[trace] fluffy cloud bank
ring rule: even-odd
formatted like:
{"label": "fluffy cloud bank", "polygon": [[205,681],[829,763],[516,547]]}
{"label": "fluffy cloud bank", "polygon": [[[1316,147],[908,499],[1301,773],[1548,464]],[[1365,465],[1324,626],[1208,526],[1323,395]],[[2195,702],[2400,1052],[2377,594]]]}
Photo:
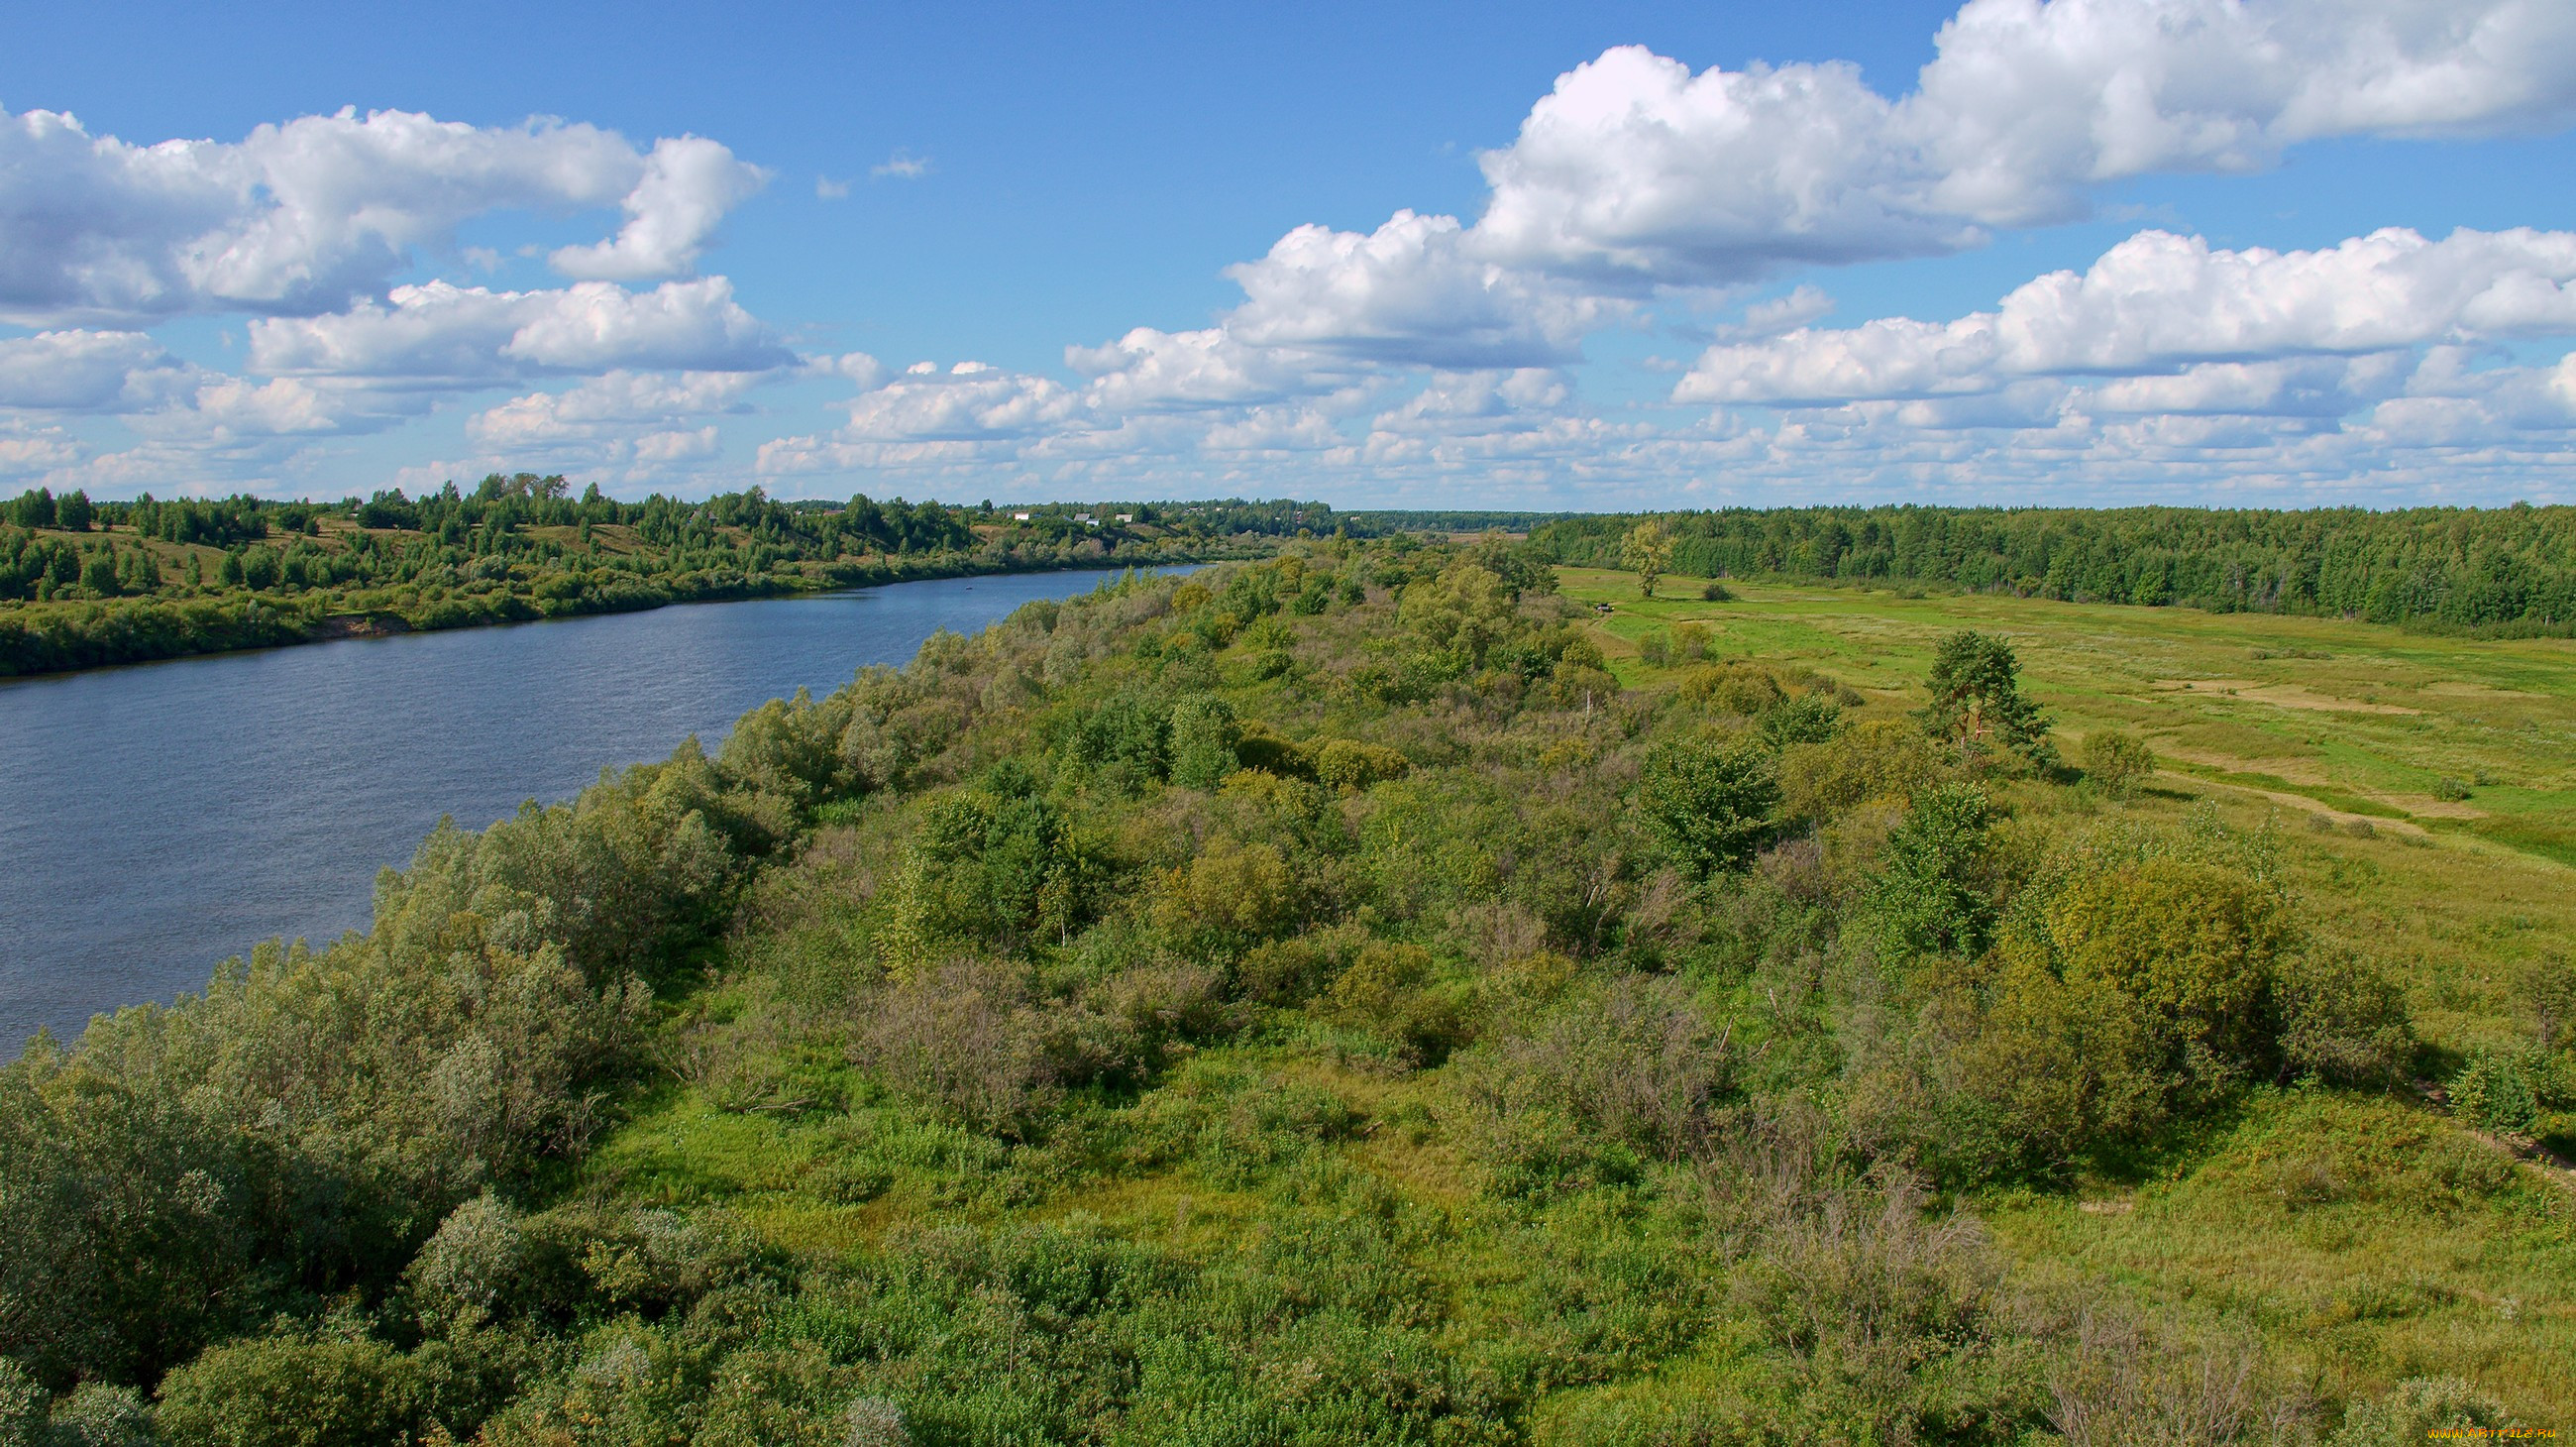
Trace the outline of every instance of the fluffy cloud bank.
{"label": "fluffy cloud bank", "polygon": [[[1941,324],[1894,317],[1834,331],[1803,328],[1766,341],[1713,346],[1676,387],[1676,401],[1795,404],[1992,392],[2020,378],[2074,374],[2125,375],[2171,372],[2193,363],[2259,361],[2296,355],[2380,353],[2443,339],[2576,333],[2576,232],[2459,232],[2436,242],[2405,229],[2388,229],[2317,251],[2218,250],[2199,238],[2148,230],[2116,246],[2085,272],[2053,272],[2014,290],[1997,309]],[[2158,389],[2139,387],[2127,394],[2143,402]]]}
{"label": "fluffy cloud bank", "polygon": [[1835,330],[1797,324],[1831,305],[1810,289],[1750,309],[1736,340],[1710,347],[1672,392],[1674,402],[1716,409],[1683,426],[1589,414],[1557,368],[1434,369],[1417,382],[1335,361],[1331,352],[1258,346],[1221,327],[1176,335],[1140,329],[1110,346],[1070,352],[1086,387],[965,363],[944,373],[925,365],[853,399],[850,426],[827,436],[782,439],[761,451],[761,471],[781,475],[852,469],[1042,480],[1234,479],[1251,459],[1322,485],[1432,488],[1460,483],[1585,490],[1696,486],[1713,477],[1769,488],[1832,474],[1846,495],[1943,487],[2062,497],[2070,479],[2130,489],[2178,479],[2295,502],[2341,478],[2358,489],[2439,486],[2465,475],[2511,478],[2516,491],[2576,459],[2576,357],[2543,366],[2512,365],[2496,347],[2505,340],[2576,335],[2576,232],[2461,230],[2439,240],[2394,228],[2311,251],[2214,248],[2201,238],[2147,230],[2110,249],[2086,270],[2050,273],[2013,290],[1996,309],[1941,323],[1891,317]]}
{"label": "fluffy cloud bank", "polygon": [[618,234],[596,246],[564,248],[553,259],[568,276],[636,281],[685,274],[695,265],[725,214],[758,187],[763,175],[711,140],[666,138],[648,153],[596,126],[540,123],[485,129],[401,111],[342,112],[259,127],[242,141],[177,140],[146,146],[90,135],[72,115],[41,111],[0,116],[0,319],[31,326],[71,321],[141,321],[193,312],[322,313],[381,291],[423,247],[444,246],[462,222],[497,210],[567,212],[619,205],[627,217]]}
{"label": "fluffy cloud bank", "polygon": [[1232,274],[1248,297],[1225,324],[1239,338],[1440,366],[1552,365],[1568,360],[1583,333],[1622,313],[1618,302],[1662,289],[1732,285],[1802,265],[1831,265],[1943,253],[1980,244],[1993,229],[2068,220],[2083,213],[2089,187],[2150,172],[2259,170],[2297,142],[2338,136],[2463,134],[2546,127],[2576,114],[2576,9],[2556,0],[1973,0],[1945,26],[1913,92],[1892,99],[1869,88],[1853,65],[1808,63],[1701,72],[1637,46],[1615,48],[1565,74],[1528,114],[1511,144],[1480,157],[1490,196],[1475,223],[1403,212],[1370,234],[1303,226]]}
{"label": "fluffy cloud bank", "polygon": [[[1882,94],[1844,63],[1701,69],[1626,46],[1569,69],[1480,163],[1488,194],[1470,219],[1402,210],[1372,230],[1301,225],[1227,272],[1242,299],[1200,327],[1136,327],[1097,346],[1067,346],[1060,375],[924,364],[893,374],[864,354],[801,359],[700,262],[766,174],[699,136],[637,143],[585,124],[470,127],[397,111],[301,117],[231,141],[130,145],[54,113],[0,114],[0,318],[34,334],[0,338],[0,466],[117,482],[326,456],[319,440],[391,426],[480,391],[464,436],[495,465],[532,457],[639,478],[731,483],[719,434],[763,379],[843,379],[842,421],[759,444],[759,474],[887,473],[992,492],[1002,478],[1084,492],[1314,489],[1437,498],[1650,498],[1696,487],[1787,488],[1828,476],[1847,489],[2133,487],[2181,477],[2293,496],[2343,480],[2569,475],[2576,363],[2519,365],[2503,344],[2576,334],[2576,232],[2379,232],[2308,252],[2222,247],[2154,230],[1952,321],[1889,317],[1821,328],[1834,303],[1808,284],[1707,326],[1761,282],[1811,268],[1948,253],[2084,213],[2099,186],[2150,173],[2259,171],[2298,143],[2341,136],[2454,137],[2547,129],[2576,118],[2576,7],[2565,0],[1968,0],[1907,92]],[[460,225],[507,212],[611,213],[596,241],[521,248],[563,280],[483,285],[434,276]],[[1687,308],[1698,357],[1678,383],[1587,407],[1574,380],[1588,338],[1672,322]],[[175,358],[147,329],[175,316],[247,316],[244,377]],[[79,438],[115,417],[145,445],[96,455]]]}
{"label": "fluffy cloud bank", "polygon": [[1870,90],[1847,64],[1810,64],[1699,73],[1637,47],[1616,49],[1564,76],[1530,114],[1513,144],[1482,158],[1493,196],[1474,232],[1481,255],[1520,266],[1640,285],[1742,281],[1792,263],[1836,263],[1924,254],[1975,244],[1990,227],[2031,225],[2079,215],[2088,186],[2153,172],[2257,170],[2299,141],[2346,135],[2480,132],[2556,124],[2576,108],[2576,10],[2554,0],[2273,0],[1974,0],[1944,27],[1914,92],[1893,100]]}
{"label": "fluffy cloud bank", "polygon": [[0,341],[0,408],[40,411],[142,411],[162,403],[175,388],[187,385],[194,372],[144,333],[68,330]]}
{"label": "fluffy cloud bank", "polygon": [[399,379],[426,384],[484,384],[526,376],[643,368],[749,372],[787,365],[795,359],[733,297],[729,280],[712,277],[636,292],[605,282],[586,282],[561,290],[514,292],[460,287],[444,282],[394,288],[386,304],[365,303],[341,313],[314,318],[258,320],[251,325],[251,365],[263,373]]}
{"label": "fluffy cloud bank", "polygon": [[[736,408],[757,377],[743,372],[693,372],[674,375],[614,371],[582,382],[562,392],[538,392],[515,397],[468,420],[467,435],[478,444],[500,454],[612,440],[634,431],[667,432],[679,424]],[[703,429],[688,428],[693,437]]]}

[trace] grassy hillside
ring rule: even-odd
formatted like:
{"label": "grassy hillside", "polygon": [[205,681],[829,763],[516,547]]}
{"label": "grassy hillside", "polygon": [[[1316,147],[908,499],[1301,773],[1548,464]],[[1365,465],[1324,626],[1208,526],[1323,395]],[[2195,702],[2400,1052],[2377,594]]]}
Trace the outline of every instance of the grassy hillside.
{"label": "grassy hillside", "polygon": [[0,1073],[0,1333],[27,1422],[188,1442],[523,1442],[2420,1442],[2427,1427],[2576,1421],[2576,1192],[2514,1149],[2567,1134],[2576,915],[2552,841],[2576,671],[2564,642],[2436,644],[2355,624],[1812,590],[1645,602],[1622,576],[1556,571],[1505,544],[1297,543],[1283,557],[1041,605],[830,696],[755,711],[713,760],[685,753],[474,837],[445,831],[378,890],[376,929],[314,954],[268,949],[174,1011],[130,1011]]}

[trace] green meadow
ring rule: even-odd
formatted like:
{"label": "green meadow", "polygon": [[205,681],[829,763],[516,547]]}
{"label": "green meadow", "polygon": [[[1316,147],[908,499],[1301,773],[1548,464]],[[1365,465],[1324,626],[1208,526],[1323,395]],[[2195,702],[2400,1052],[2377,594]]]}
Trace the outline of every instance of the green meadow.
{"label": "green meadow", "polygon": [[1688,660],[1653,665],[1640,655],[1682,623],[1708,629],[1710,655],[1793,660],[1875,697],[1901,703],[1916,693],[1940,637],[1965,627],[2007,638],[2060,731],[2078,741],[2093,729],[2128,728],[2145,736],[2165,770],[2146,799],[2170,804],[2203,798],[2298,834],[2320,855],[2318,882],[2352,903],[2336,927],[2423,958],[2429,969],[2415,979],[2419,1008],[2455,1020],[2457,1046],[2495,1043],[2513,968],[2576,942],[2576,906],[2566,901],[2565,868],[2576,867],[2576,639],[2451,639],[2355,621],[1949,594],[1725,581],[1729,602],[1701,601],[1708,579],[1667,577],[1648,601],[1628,573],[1561,568],[1567,596],[1617,610],[1599,621],[1615,671],[1643,686],[1678,675]]}

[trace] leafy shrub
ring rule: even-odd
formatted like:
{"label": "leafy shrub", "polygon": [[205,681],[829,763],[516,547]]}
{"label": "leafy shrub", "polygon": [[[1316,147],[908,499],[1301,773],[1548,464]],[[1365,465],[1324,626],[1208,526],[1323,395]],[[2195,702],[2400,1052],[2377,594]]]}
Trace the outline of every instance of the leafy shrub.
{"label": "leafy shrub", "polygon": [[1408,1063],[1437,1065],[1464,1039],[1468,1029],[1461,1001],[1435,979],[1432,955],[1420,946],[1369,940],[1334,980],[1329,991],[1330,1006],[1340,1017],[1400,1046]]}
{"label": "leafy shrub", "polygon": [[283,579],[282,559],[278,551],[263,545],[253,545],[243,551],[240,557],[240,580],[243,585],[255,590],[263,591],[276,587]]}
{"label": "leafy shrub", "polygon": [[2047,910],[2047,933],[2068,980],[2098,980],[2129,1002],[2171,1068],[2206,1081],[2262,1064],[2271,1053],[2274,1016],[2270,996],[2274,967],[2291,941],[2291,925],[2277,896],[2232,870],[2178,859],[2156,859],[2128,868],[2080,877],[2068,885]]}
{"label": "leafy shrub", "polygon": [[854,784],[874,791],[903,788],[950,747],[970,719],[966,705],[942,691],[937,674],[927,669],[902,672],[885,668],[865,669],[835,700],[846,698],[848,717],[836,746]]}
{"label": "leafy shrub", "polygon": [[1643,820],[1671,853],[1695,876],[1703,879],[1745,867],[1774,830],[1780,794],[1772,755],[1753,744],[1726,746],[1667,745],[1649,759],[1636,796]]}
{"label": "leafy shrub", "polygon": [[1171,709],[1133,689],[1117,693],[1080,715],[1061,735],[1059,745],[1067,761],[1078,770],[1095,774],[1124,789],[1166,776],[1169,761]]}
{"label": "leafy shrub", "polygon": [[1295,741],[1282,736],[1261,720],[1254,719],[1242,722],[1235,744],[1236,757],[1242,768],[1264,772],[1283,778],[1313,778],[1314,766],[1309,750]]}
{"label": "leafy shrub", "polygon": [[1819,817],[1842,811],[1874,799],[1905,799],[1927,786],[1940,769],[1930,743],[1914,725],[1900,720],[1878,719],[1859,722],[1827,742],[1789,745],[1782,750],[1779,767],[1785,807],[1793,817]]}
{"label": "leafy shrub", "polygon": [[470,1311],[491,1316],[516,1287],[530,1250],[519,1223],[519,1213],[487,1193],[465,1202],[450,1213],[414,1259],[406,1274],[416,1300],[433,1311],[453,1315]]}
{"label": "leafy shrub", "polygon": [[1240,733],[1232,708],[1220,698],[1197,694],[1174,705],[1170,722],[1171,758],[1171,782],[1186,788],[1212,789],[1238,767],[1237,745]]}
{"label": "leafy shrub", "polygon": [[2137,782],[2153,774],[2156,768],[2155,755],[2143,740],[2127,730],[2101,729],[2087,736],[2082,747],[2080,763],[2086,777],[2115,797],[2126,797]]}
{"label": "leafy shrub", "polygon": [[[896,902],[906,926],[934,939],[967,938],[1004,946],[1030,936],[1064,938],[1091,918],[1106,867],[1074,834],[1062,810],[1043,796],[984,787],[937,800],[924,810],[911,864],[897,881]],[[995,771],[1004,789],[1016,768]]]}
{"label": "leafy shrub", "polygon": [[548,1234],[578,1235],[578,1265],[598,1300],[612,1308],[661,1318],[705,1304],[706,1300],[745,1281],[752,1272],[756,1247],[738,1222],[718,1210],[693,1217],[665,1209],[643,1209],[612,1218],[597,1214],[559,1215],[543,1224]]}
{"label": "leafy shrub", "polygon": [[2133,1002],[2097,977],[2061,978],[2040,961],[2011,959],[1995,983],[1991,1004],[1980,1010],[1966,991],[1943,996],[1927,1021],[1932,1034],[1921,1116],[1906,1117],[1903,1087],[1885,1125],[1944,1181],[1972,1183],[2004,1178],[2057,1176],[2106,1141],[2135,1138],[2162,1121],[2172,1083]]}
{"label": "leafy shrub", "polygon": [[1148,912],[1157,928],[1185,948],[1232,954],[1292,930],[1304,913],[1304,889],[1279,848],[1268,842],[1245,844],[1229,837],[1215,838],[1185,865],[1165,872],[1156,882]]}
{"label": "leafy shrub", "polygon": [[[81,1384],[68,1397],[53,1405],[49,1438],[37,1438],[46,1447],[160,1447],[163,1439],[156,1430],[156,1414],[141,1393],[132,1387],[92,1381]],[[7,1441],[6,1428],[0,1425],[0,1441]]]}
{"label": "leafy shrub", "polygon": [[1767,669],[1750,663],[1738,661],[1694,670],[1684,677],[1679,687],[1682,698],[1690,703],[1713,707],[1742,717],[1756,717],[1785,701],[1786,695],[1775,676]]}
{"label": "leafy shrub", "polygon": [[1620,688],[1617,678],[1603,667],[1596,652],[1586,656],[1570,648],[1553,668],[1541,695],[1548,703],[1560,708],[1581,708],[1589,710],[1606,705],[1618,696]]}
{"label": "leafy shrub", "polygon": [[2513,1133],[2529,1132],[2538,1116],[2539,1101],[2534,1063],[2515,1054],[2481,1050],[2474,1053],[2449,1083],[2448,1094],[2452,1111],[2462,1121],[2480,1129]]}
{"label": "leafy shrub", "polygon": [[1504,579],[1476,562],[1461,561],[1444,569],[1433,581],[1407,587],[1398,609],[1398,619],[1428,650],[1455,659],[1455,671],[1464,672],[1482,666],[1490,654],[1519,628],[1514,597]]}
{"label": "leafy shrub", "polygon": [[2404,1083],[2416,1050],[2403,991],[2380,970],[2357,955],[2344,951],[2312,950],[2281,961],[2275,985],[2280,1021],[2279,1047],[2286,1076],[2313,1076],[2330,1083],[2373,1089],[2389,1089]]}
{"label": "leafy shrub", "polygon": [[1313,768],[1316,779],[1328,787],[1363,791],[1376,784],[1404,777],[1410,770],[1410,760],[1394,749],[1346,739],[1334,739],[1325,743],[1315,752]]}
{"label": "leafy shrub", "polygon": [[1892,831],[1869,897],[1884,954],[1898,963],[1929,955],[1973,956],[1984,949],[1996,911],[1982,877],[1993,810],[1985,791],[1968,783],[1932,787],[1916,797],[1904,819]]}
{"label": "leafy shrub", "polygon": [[50,1396],[41,1384],[12,1358],[0,1355],[0,1443],[8,1447],[34,1447],[46,1438]]}
{"label": "leafy shrub", "polygon": [[1760,712],[1758,723],[1759,735],[1775,749],[1828,743],[1841,732],[1844,722],[1841,706],[1832,699],[1820,694],[1808,694],[1776,704]]}
{"label": "leafy shrub", "polygon": [[410,1440],[420,1426],[418,1386],[406,1360],[382,1343],[368,1338],[334,1339],[289,1334],[247,1340],[211,1348],[167,1378],[161,1388],[157,1423],[171,1447],[378,1447],[385,1442]]}
{"label": "leafy shrub", "polygon": [[1266,942],[1247,952],[1237,964],[1237,974],[1246,993],[1261,1003],[1283,1006],[1301,1003],[1322,992],[1347,965],[1356,945],[1348,936],[1334,932]]}
{"label": "leafy shrub", "polygon": [[728,734],[715,762],[718,774],[730,784],[785,798],[798,810],[809,809],[843,783],[845,764],[839,748],[847,722],[842,709],[817,706],[801,688],[790,701],[773,700],[742,716]]}

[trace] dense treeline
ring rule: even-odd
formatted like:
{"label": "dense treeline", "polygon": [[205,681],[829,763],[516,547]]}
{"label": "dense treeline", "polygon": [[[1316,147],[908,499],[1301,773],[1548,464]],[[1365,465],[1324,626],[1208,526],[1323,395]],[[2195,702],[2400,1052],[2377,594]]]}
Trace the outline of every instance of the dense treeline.
{"label": "dense treeline", "polygon": [[518,474],[411,498],[396,490],[332,505],[257,500],[100,502],[35,490],[0,509],[0,677],[360,632],[451,627],[984,572],[1246,556],[1299,532],[1331,531],[1335,523],[1321,504],[1223,502],[1002,508],[852,497],[847,503],[779,502],[754,489],[691,503],[657,495],[638,503],[615,502],[591,487],[576,497],[565,478]]}
{"label": "dense treeline", "polygon": [[1802,668],[1686,655],[1646,687],[1625,687],[1535,551],[1397,540],[1301,544],[1275,560],[1028,606],[977,639],[936,636],[912,665],[749,713],[711,760],[692,748],[474,836],[445,827],[378,887],[374,928],[315,952],[267,947],[176,1008],[127,1010],[0,1073],[0,1420],[74,1443],[1508,1443],[2421,1441],[2424,1429],[2509,1420],[2428,1338],[2407,1382],[2304,1379],[2224,1304],[2163,1312],[2067,1264],[2018,1282],[1967,1208],[1987,1192],[2060,1193],[2081,1175],[2156,1173],[2223,1119],[2269,1111],[2299,1145],[2245,1190],[2436,1215],[2551,1213],[2507,1161],[2387,1092],[2425,1062],[2400,997],[2373,962],[2323,943],[2273,834],[2121,804],[2137,755],[2092,738],[2069,769],[2000,640],[1954,638],[1915,708],[1868,702]]}
{"label": "dense treeline", "polygon": [[[2460,509],[2263,511],[2168,508],[2103,509],[1852,507],[1753,509],[1658,515],[1672,537],[1671,569],[1694,576],[1827,578],[1939,585],[2067,600],[2337,616],[2456,629],[2565,633],[2576,627],[2576,508],[2516,506],[2497,510]],[[1623,538],[1636,519],[1598,516],[1551,521],[1533,530],[1532,540],[1558,562],[1619,568]]]}

